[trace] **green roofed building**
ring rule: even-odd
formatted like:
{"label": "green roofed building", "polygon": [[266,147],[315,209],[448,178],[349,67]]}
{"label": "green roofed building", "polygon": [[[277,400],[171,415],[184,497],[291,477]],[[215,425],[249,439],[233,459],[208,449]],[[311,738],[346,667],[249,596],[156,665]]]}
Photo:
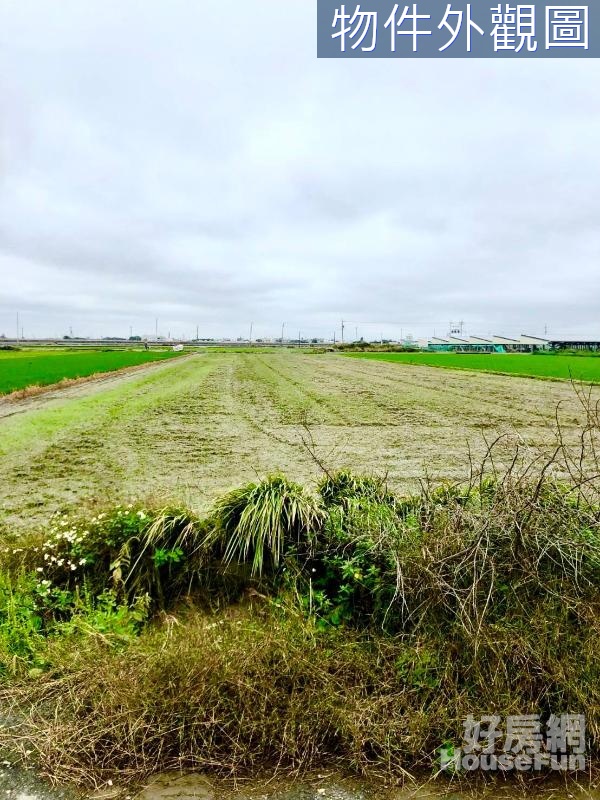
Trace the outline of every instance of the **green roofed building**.
{"label": "green roofed building", "polygon": [[427,341],[426,350],[433,352],[480,353],[528,353],[550,349],[550,342],[542,338],[524,335],[515,338],[495,335],[486,337],[473,335],[459,337],[451,335],[445,337],[433,337]]}

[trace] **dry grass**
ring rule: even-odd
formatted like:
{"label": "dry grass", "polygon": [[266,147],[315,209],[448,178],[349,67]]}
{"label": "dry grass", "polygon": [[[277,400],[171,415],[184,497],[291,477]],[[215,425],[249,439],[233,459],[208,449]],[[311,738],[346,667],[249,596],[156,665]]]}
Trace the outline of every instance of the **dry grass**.
{"label": "dry grass", "polygon": [[3,691],[1,698],[5,711],[16,718],[26,710],[25,720],[0,732],[0,742],[55,782],[97,786],[118,774],[122,782],[138,782],[160,770],[194,768],[222,775],[249,775],[271,767],[285,775],[333,765],[357,773],[399,778],[407,770],[430,767],[442,742],[460,740],[461,723],[468,713],[539,713],[539,709],[574,709],[587,711],[595,758],[598,738],[598,690],[583,680],[583,668],[574,668],[570,656],[574,646],[586,669],[596,664],[600,633],[592,609],[584,620],[591,627],[576,638],[548,620],[534,620],[534,631],[499,623],[480,628],[477,644],[460,629],[439,630],[394,638],[361,634],[348,629],[319,633],[292,614],[256,607],[208,618],[196,612],[170,614],[127,649],[114,649],[100,637],[90,637],[83,647],[55,641],[52,656],[60,666],[53,676]]}
{"label": "dry grass", "polygon": [[111,652],[98,641],[70,656],[65,675],[8,693],[13,704],[30,708],[27,719],[15,729],[1,733],[0,738],[22,754],[32,749],[43,774],[55,781],[94,785],[117,773],[124,780],[140,780],[158,770],[194,767],[237,776],[275,766],[288,773],[332,763],[357,771],[402,774],[405,766],[414,765],[417,750],[429,740],[432,719],[439,713],[448,725],[445,696],[416,714],[411,693],[395,667],[399,647],[390,642],[362,640],[351,633],[319,637],[304,624],[258,611],[247,611],[227,617],[207,618],[195,614],[170,627],[155,630],[128,651]]}
{"label": "dry grass", "polygon": [[71,379],[66,378],[56,383],[48,385],[31,385],[27,387],[10,393],[1,397],[2,402],[12,403],[37,396],[52,391],[59,391],[74,385],[86,383],[97,379],[98,374],[92,375],[81,378]]}

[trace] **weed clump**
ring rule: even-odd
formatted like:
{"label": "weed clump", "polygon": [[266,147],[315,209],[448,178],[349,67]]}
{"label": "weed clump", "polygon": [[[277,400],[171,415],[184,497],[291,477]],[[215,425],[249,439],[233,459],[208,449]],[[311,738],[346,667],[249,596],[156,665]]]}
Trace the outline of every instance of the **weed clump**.
{"label": "weed clump", "polygon": [[276,570],[280,565],[284,555],[288,549],[307,545],[322,526],[324,515],[317,501],[299,485],[280,475],[274,475],[258,483],[251,483],[224,496],[216,502],[213,515],[214,525],[206,540],[206,545],[221,555],[225,563],[237,562],[250,564],[252,576],[260,575],[266,570]]}

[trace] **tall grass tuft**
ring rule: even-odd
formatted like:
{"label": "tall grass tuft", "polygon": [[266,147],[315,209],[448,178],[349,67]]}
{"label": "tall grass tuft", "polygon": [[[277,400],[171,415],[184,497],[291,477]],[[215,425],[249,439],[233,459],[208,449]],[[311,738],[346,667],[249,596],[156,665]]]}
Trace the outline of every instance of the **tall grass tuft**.
{"label": "tall grass tuft", "polygon": [[147,525],[124,542],[113,565],[113,569],[118,569],[120,578],[129,597],[134,598],[146,592],[154,598],[160,607],[167,605],[198,581],[201,570],[206,561],[203,541],[206,535],[207,523],[185,509],[167,507],[153,513]]}
{"label": "tall grass tuft", "polygon": [[257,483],[252,483],[231,492],[218,500],[214,507],[213,517],[214,527],[205,540],[206,546],[222,557],[225,563],[238,562],[251,564],[251,575],[261,576],[266,568],[277,569],[286,550],[310,541],[322,526],[324,515],[317,501],[298,484],[290,481],[281,475],[272,475]]}

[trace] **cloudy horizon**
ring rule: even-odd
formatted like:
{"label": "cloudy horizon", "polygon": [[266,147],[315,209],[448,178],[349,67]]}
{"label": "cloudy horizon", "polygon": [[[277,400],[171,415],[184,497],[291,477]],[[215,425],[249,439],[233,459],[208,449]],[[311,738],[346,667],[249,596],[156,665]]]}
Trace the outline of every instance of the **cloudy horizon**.
{"label": "cloudy horizon", "polygon": [[450,321],[463,320],[469,333],[599,336],[600,110],[597,101],[599,70],[596,60],[437,61],[415,60],[330,61],[316,59],[316,4],[302,0],[238,4],[227,0],[118,0],[0,0],[0,334],[15,335],[17,312],[25,336],[153,335],[157,318],[160,335],[222,337],[247,336],[252,322],[255,337],[277,337],[285,321],[286,336],[331,337],[345,319],[347,336],[445,335]]}

